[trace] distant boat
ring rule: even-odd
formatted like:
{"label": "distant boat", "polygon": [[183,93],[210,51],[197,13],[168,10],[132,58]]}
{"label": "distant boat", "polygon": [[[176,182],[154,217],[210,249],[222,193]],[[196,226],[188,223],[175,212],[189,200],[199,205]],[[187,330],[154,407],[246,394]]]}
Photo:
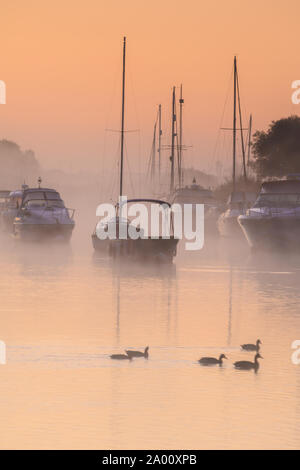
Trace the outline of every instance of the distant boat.
{"label": "distant boat", "polygon": [[1,227],[4,232],[13,233],[13,226],[14,220],[17,216],[22,202],[24,190],[29,187],[27,185],[23,185],[21,190],[15,190],[10,192],[6,199],[5,203],[2,207],[1,214]]}
{"label": "distant boat", "polygon": [[205,188],[197,183],[196,178],[193,178],[192,184],[177,188],[174,193],[172,200],[173,203],[186,204],[206,204],[210,206],[215,206],[216,202],[214,198],[213,191],[209,188],[210,189]]}
{"label": "distant boat", "polygon": [[204,205],[204,222],[205,238],[211,235],[217,234],[217,225],[218,217],[220,213],[220,206],[218,202],[215,198],[213,192],[210,188],[205,188],[197,183],[194,177],[192,184],[177,188],[174,193],[172,199],[172,204],[179,204],[183,206],[186,204],[191,204],[194,209],[196,204],[200,204]]}
{"label": "distant boat", "polygon": [[263,183],[257,199],[254,205],[244,214],[239,216],[238,221],[242,228],[248,242],[252,248],[290,249],[299,249],[300,231],[300,179],[292,179],[290,174],[288,179]]}
{"label": "distant boat", "polygon": [[[112,256],[124,256],[131,259],[139,259],[153,261],[171,262],[176,254],[179,239],[175,238],[172,232],[172,214],[170,218],[170,235],[167,239],[162,236],[152,237],[144,234],[142,228],[135,225],[129,219],[122,217],[122,210],[123,204],[115,204],[116,212],[116,217],[112,219],[101,228],[108,233],[110,224],[116,227],[116,239],[111,239],[107,238],[103,239],[99,238],[97,234],[97,226],[92,235],[92,240],[93,246],[96,251],[105,251]],[[122,91],[122,111],[121,144],[120,167],[120,186],[119,193],[120,199],[123,195],[123,172],[124,150],[125,97],[125,72],[126,50],[126,39],[124,36],[123,49],[123,68]],[[170,204],[164,200],[141,198],[127,200],[126,204],[136,203],[155,204],[162,205],[166,212],[171,208]],[[140,232],[140,237],[136,239],[130,238],[129,234],[130,228],[134,228],[136,232]],[[128,238],[124,238],[119,235],[124,231]]]}
{"label": "distant boat", "polygon": [[218,229],[220,234],[224,237],[231,238],[229,237],[235,236],[242,237],[243,235],[241,231],[240,226],[238,223],[238,218],[241,214],[245,214],[248,209],[253,205],[257,198],[257,194],[252,192],[245,192],[237,191],[230,194],[227,204],[228,208],[224,213],[219,216],[218,223]]}
{"label": "distant boat", "polygon": [[[11,192],[9,196],[7,206],[3,214],[3,220],[6,231],[10,232],[16,239],[32,241],[38,241],[46,239],[52,239],[64,241],[70,241],[75,224],[73,219],[75,210],[66,208],[60,195],[56,190],[42,187],[34,188],[23,186],[22,190]],[[41,178],[38,182],[41,183]]]}
{"label": "distant boat", "polygon": [[5,211],[9,200],[9,196],[11,192],[10,190],[0,190],[0,227],[3,228],[3,214]]}

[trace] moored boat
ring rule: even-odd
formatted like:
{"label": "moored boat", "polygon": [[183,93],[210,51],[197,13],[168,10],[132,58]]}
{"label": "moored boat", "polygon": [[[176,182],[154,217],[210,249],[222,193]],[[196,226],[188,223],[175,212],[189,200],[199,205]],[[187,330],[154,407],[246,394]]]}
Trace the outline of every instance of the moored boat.
{"label": "moored boat", "polygon": [[7,197],[6,201],[2,208],[1,215],[1,228],[3,232],[13,233],[13,225],[14,221],[17,216],[22,202],[23,194],[24,190],[28,188],[28,185],[23,185],[21,190],[15,190],[11,191]]}
{"label": "moored boat", "polygon": [[3,214],[5,211],[9,200],[9,196],[11,192],[10,190],[0,190],[0,227],[3,228]]}
{"label": "moored boat", "polygon": [[238,221],[250,246],[254,248],[289,249],[299,249],[300,231],[300,179],[291,180],[290,178],[285,180],[266,182],[262,184],[260,192],[254,205],[248,210],[246,214],[239,216]]}
{"label": "moored boat", "polygon": [[[116,215],[102,225],[101,220],[97,225],[92,235],[92,241],[94,249],[101,252],[105,251],[112,256],[124,256],[130,259],[144,259],[151,262],[154,261],[170,262],[176,254],[176,249],[179,239],[175,238],[171,232],[168,237],[162,236],[152,236],[144,233],[142,227],[137,226],[126,217],[123,217],[123,207],[125,203],[116,204]],[[123,47],[123,63],[122,86],[122,108],[120,166],[120,176],[119,197],[121,202],[124,196],[123,187],[124,140],[125,110],[125,70],[126,48],[126,39],[124,36]],[[157,204],[170,210],[170,203],[161,200],[143,198],[126,200],[126,204],[134,203],[151,204]],[[105,236],[105,232],[109,232],[112,227],[113,236],[106,236],[102,239],[100,232]],[[137,236],[133,238],[130,233],[132,228]]]}
{"label": "moored boat", "polygon": [[238,217],[246,212],[254,203],[256,199],[256,193],[248,192],[236,191],[230,195],[227,203],[228,209],[223,213],[219,216],[218,223],[218,228],[220,235],[227,238],[233,237],[243,237],[242,231],[238,222]]}
{"label": "moored boat", "polygon": [[56,190],[47,188],[30,188],[26,187],[19,191],[15,191],[10,194],[10,202],[4,214],[5,225],[7,231],[12,233],[15,238],[25,241],[55,240],[70,241],[75,224],[73,219],[75,210],[66,208],[60,195]]}
{"label": "moored boat", "polygon": [[[142,227],[138,226],[129,219],[118,215],[103,224],[97,225],[92,236],[92,240],[93,246],[96,251],[105,252],[114,257],[120,256],[128,259],[141,260],[146,260],[152,262],[172,262],[174,256],[176,256],[177,246],[179,239],[175,238],[174,234],[171,230],[173,226],[172,221],[172,213],[170,219],[170,235],[166,237],[159,233],[155,236],[146,234]],[[172,210],[170,204],[162,200],[150,199],[129,199],[126,204],[138,203],[151,204],[156,204],[164,207],[164,211]],[[115,232],[115,237],[102,239],[100,233],[107,233],[111,230]],[[134,230],[138,237],[131,238]],[[117,204],[117,214],[120,214],[120,208]]]}

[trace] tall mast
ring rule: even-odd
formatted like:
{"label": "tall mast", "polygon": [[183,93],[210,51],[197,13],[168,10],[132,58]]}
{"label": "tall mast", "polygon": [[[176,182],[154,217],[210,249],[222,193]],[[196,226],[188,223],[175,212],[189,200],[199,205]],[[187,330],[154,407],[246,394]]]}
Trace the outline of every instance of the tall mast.
{"label": "tall mast", "polygon": [[238,98],[239,114],[240,128],[241,136],[242,156],[243,162],[243,166],[244,180],[247,181],[247,174],[246,163],[245,150],[244,139],[242,123],[241,103],[240,100],[240,91],[239,87],[238,72],[237,75],[237,86]]}
{"label": "tall mast", "polygon": [[126,37],[124,37],[123,44],[123,67],[122,88],[122,112],[121,133],[121,148],[120,169],[120,194],[118,195],[122,196],[123,194],[123,172],[124,150],[124,131],[125,109],[125,70],[126,48]]}
{"label": "tall mast", "polygon": [[233,192],[235,189],[236,169],[236,98],[237,78],[237,72],[236,59],[236,55],[234,58],[234,99],[233,120]]}
{"label": "tall mast", "polygon": [[162,131],[161,124],[162,126],[161,119],[161,104],[159,104],[158,117],[159,132],[158,143],[158,171],[159,183],[160,185],[161,167],[161,141]]}
{"label": "tall mast", "polygon": [[247,161],[247,165],[249,165],[250,160],[251,146],[251,142],[252,126],[252,114],[250,114],[249,124],[248,137],[248,150]]}
{"label": "tall mast", "polygon": [[182,85],[181,83],[180,90],[180,97],[179,101],[180,105],[180,126],[179,145],[179,187],[181,187],[182,183],[182,149],[183,131],[182,127],[183,111],[183,106],[184,100],[182,96]]}
{"label": "tall mast", "polygon": [[172,100],[172,131],[171,150],[171,158],[170,156],[171,164],[171,176],[170,191],[173,192],[174,188],[174,159],[175,139],[175,124],[176,120],[175,107],[175,87],[173,87]]}

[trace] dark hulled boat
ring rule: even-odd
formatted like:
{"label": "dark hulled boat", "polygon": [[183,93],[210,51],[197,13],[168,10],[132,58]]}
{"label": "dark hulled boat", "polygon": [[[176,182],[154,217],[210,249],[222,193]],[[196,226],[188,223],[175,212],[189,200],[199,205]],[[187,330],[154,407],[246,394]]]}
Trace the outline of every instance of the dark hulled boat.
{"label": "dark hulled boat", "polygon": [[[98,225],[92,235],[92,240],[93,246],[96,251],[105,252],[113,257],[120,256],[127,258],[138,260],[144,260],[156,262],[171,262],[177,251],[177,246],[179,239],[175,238],[172,231],[168,237],[164,237],[163,235],[151,236],[146,235],[143,230],[127,218],[117,216],[106,223]],[[156,204],[165,207],[165,211],[171,210],[170,204],[162,200],[150,199],[132,199],[127,201],[127,204],[135,203]],[[106,238],[101,240],[100,232],[107,233],[110,231],[110,224],[115,231],[116,236],[115,239]],[[130,232],[132,228],[140,236],[137,238],[130,238]],[[117,207],[117,213],[119,213],[119,207]],[[170,230],[172,227],[172,217],[171,224]]]}
{"label": "dark hulled boat", "polygon": [[[134,225],[129,219],[122,217],[122,212],[123,202],[122,205],[116,204],[116,216],[103,225],[98,223],[92,235],[92,240],[93,246],[96,251],[105,252],[112,256],[123,256],[129,259],[140,259],[150,261],[155,261],[170,262],[176,254],[176,249],[179,239],[176,239],[172,233],[169,237],[158,236],[156,237],[145,235],[142,228]],[[121,200],[123,193],[123,172],[124,150],[125,97],[125,70],[126,48],[126,39],[124,36],[123,49],[123,68],[122,91],[122,107],[121,138],[120,173],[120,184],[119,195]],[[125,202],[128,203],[145,203],[158,204],[170,210],[170,204],[162,200],[150,199],[132,199]],[[103,240],[99,235],[99,231],[108,233],[111,226],[115,234],[115,237],[107,237]],[[133,239],[129,234],[132,227],[139,236]]]}

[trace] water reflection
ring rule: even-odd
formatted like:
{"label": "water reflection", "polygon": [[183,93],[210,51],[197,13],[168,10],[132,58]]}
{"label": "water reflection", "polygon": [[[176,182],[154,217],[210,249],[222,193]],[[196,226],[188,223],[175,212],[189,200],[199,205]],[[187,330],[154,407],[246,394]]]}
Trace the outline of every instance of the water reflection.
{"label": "water reflection", "polygon": [[[2,250],[0,254],[1,275],[0,338],[8,344],[8,364],[0,369],[0,412],[3,425],[0,440],[5,448],[69,448],[292,448],[299,447],[299,368],[291,363],[291,342],[296,339],[300,328],[299,303],[300,257],[253,255],[246,246],[232,245],[223,240],[216,240],[199,253],[186,253],[180,249],[175,265],[167,266],[117,262],[105,257],[94,257],[92,250],[76,246],[69,252],[51,252]],[[253,354],[240,351],[240,344],[255,341],[259,336],[262,340],[263,360],[258,374],[234,370],[232,363],[238,360],[253,360]],[[129,348],[142,349],[150,345],[149,360],[138,359],[126,364],[109,360],[109,354]],[[216,356],[223,351],[229,359],[222,368],[201,368],[197,362],[200,356]]]}

